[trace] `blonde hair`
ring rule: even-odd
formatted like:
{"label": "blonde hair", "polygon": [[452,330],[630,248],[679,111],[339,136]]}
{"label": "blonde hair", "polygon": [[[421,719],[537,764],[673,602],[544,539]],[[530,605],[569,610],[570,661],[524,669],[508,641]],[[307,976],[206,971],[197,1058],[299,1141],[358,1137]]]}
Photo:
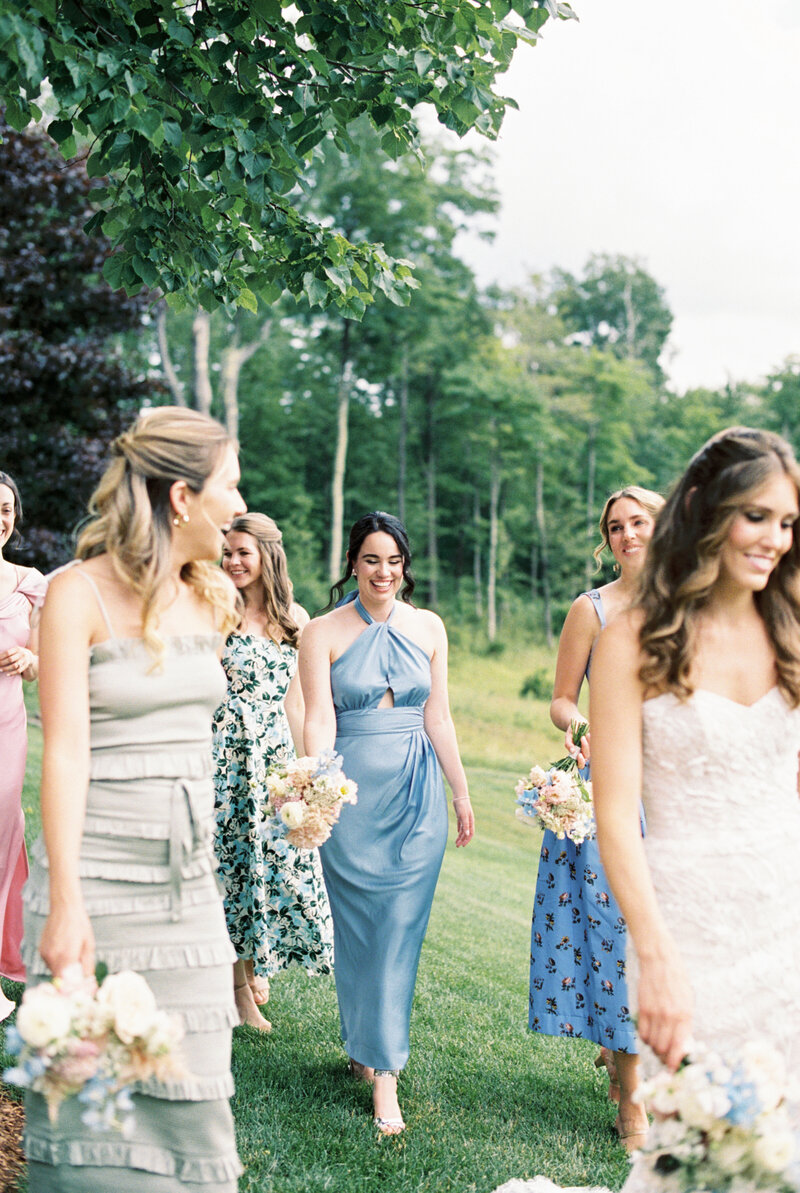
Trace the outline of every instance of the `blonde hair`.
{"label": "blonde hair", "polygon": [[604,505],[599,522],[601,541],[592,552],[595,563],[595,571],[600,571],[603,552],[610,547],[610,537],[608,527],[612,507],[618,500],[626,498],[634,501],[655,519],[665,504],[665,499],[657,492],[635,485],[631,485],[620,489],[612,493],[607,499]]}
{"label": "blonde hair", "polygon": [[269,627],[280,630],[282,641],[296,648],[299,641],[299,626],[291,612],[293,597],[293,587],[289,577],[285,553],[282,544],[282,534],[275,522],[266,515],[256,512],[249,512],[235,518],[231,524],[228,533],[243,533],[253,537],[258,548],[261,565],[261,579],[264,597],[264,609]]}
{"label": "blonde hair", "polygon": [[[721,553],[734,520],[758,490],[774,475],[786,475],[800,495],[800,470],[788,442],[772,432],[736,426],[715,434],[691,460],[685,473],[674,488],[657,523],[643,571],[639,600],[643,615],[640,637],[643,659],[639,677],[645,685],[658,691],[670,691],[683,700],[693,691],[689,678],[695,651],[697,618],[709,599],[720,575]],[[779,688],[791,706],[800,706],[800,524],[794,523],[791,546],[772,571],[764,589],[753,594],[774,651]]]}
{"label": "blonde hair", "polygon": [[[89,508],[91,519],[79,535],[76,554],[80,560],[107,553],[118,576],[141,599],[143,608],[143,638],[154,659],[160,661],[165,645],[158,633],[157,600],[169,576],[173,527],[170,488],[175,481],[184,480],[191,491],[198,495],[219,465],[231,440],[222,426],[211,418],[184,407],[160,407],[147,411],[111,445],[113,458],[91,498]],[[210,561],[192,561],[182,566],[181,577],[217,614],[218,629],[226,636],[236,624],[235,596],[228,581]]]}

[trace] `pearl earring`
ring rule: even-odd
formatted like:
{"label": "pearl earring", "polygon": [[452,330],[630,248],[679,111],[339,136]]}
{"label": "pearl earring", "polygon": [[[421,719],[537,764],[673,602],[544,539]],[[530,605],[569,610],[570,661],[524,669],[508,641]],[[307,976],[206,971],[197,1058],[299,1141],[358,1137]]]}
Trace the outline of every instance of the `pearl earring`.
{"label": "pearl earring", "polygon": [[175,527],[179,527],[183,524],[188,524],[189,520],[188,514],[184,513],[180,518],[177,514],[173,517],[172,522]]}

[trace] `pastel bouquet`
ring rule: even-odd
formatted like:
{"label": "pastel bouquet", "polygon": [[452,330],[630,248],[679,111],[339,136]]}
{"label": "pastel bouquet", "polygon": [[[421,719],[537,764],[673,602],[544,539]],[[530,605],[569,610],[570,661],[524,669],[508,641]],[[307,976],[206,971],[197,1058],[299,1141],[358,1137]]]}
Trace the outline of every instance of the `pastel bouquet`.
{"label": "pastel bouquet", "polygon": [[[578,845],[595,834],[591,786],[591,782],[582,778],[575,757],[568,755],[553,763],[547,770],[535,764],[528,776],[520,779],[516,786],[517,819],[531,826],[538,824],[554,832],[558,839],[568,838]],[[573,742],[577,747],[588,730],[588,723],[571,722]]]}
{"label": "pastel bouquet", "polygon": [[787,1101],[796,1101],[796,1091],[790,1089],[783,1058],[771,1045],[755,1040],[746,1043],[737,1057],[729,1061],[704,1048],[696,1047],[675,1074],[666,1070],[642,1086],[639,1096],[656,1116],[639,1161],[651,1170],[653,1187],[668,1193],[689,1193],[696,1190],[712,1190],[716,1193],[754,1193],[766,1190],[782,1193],[797,1189],[800,1176],[798,1149]]}
{"label": "pastel bouquet", "polygon": [[152,1076],[161,1079],[184,1074],[176,1051],[184,1032],[180,1018],[159,1010],[149,985],[142,976],[129,970],[112,974],[99,978],[84,975],[80,965],[70,965],[59,978],[26,989],[14,1023],[6,1029],[6,1048],[16,1059],[16,1065],[3,1073],[5,1081],[43,1094],[51,1121],[56,1122],[61,1103],[72,1094],[85,1106],[81,1119],[93,1129],[116,1129],[128,1136],[133,1125],[133,1105],[129,1086]]}
{"label": "pastel bouquet", "polygon": [[330,749],[316,756],[308,756],[284,761],[272,767],[267,776],[268,799],[266,809],[268,818],[264,830],[273,835],[285,836],[292,845],[302,849],[314,849],[328,839],[345,803],[356,804],[357,785],[346,778],[342,770],[342,758]]}

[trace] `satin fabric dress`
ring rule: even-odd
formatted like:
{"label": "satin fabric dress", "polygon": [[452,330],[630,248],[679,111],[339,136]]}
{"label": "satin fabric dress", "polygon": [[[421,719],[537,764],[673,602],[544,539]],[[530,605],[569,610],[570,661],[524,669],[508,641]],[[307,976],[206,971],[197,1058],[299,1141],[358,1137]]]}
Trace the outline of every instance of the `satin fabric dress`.
{"label": "satin fabric dress", "polygon": [[[342,754],[344,773],[358,784],[357,804],[344,806],[340,819],[320,851],[334,922],[335,975],[342,1036],[348,1055],[361,1064],[380,1069],[401,1069],[408,1058],[410,1016],[419,958],[447,839],[447,810],[441,769],[423,724],[424,706],[431,690],[430,660],[424,650],[393,627],[395,608],[386,622],[374,622],[355,594],[350,597],[366,626],[352,645],[331,666],[331,685],[337,721],[336,751]],[[388,689],[393,693],[394,707],[377,708]]]}
{"label": "satin fabric dress", "polygon": [[[626,976],[627,928],[605,875],[595,837],[577,844],[548,830],[543,835],[532,919],[530,962],[529,1028],[536,1033],[590,1039],[615,1051],[636,1052],[636,1031],[630,1008]],[[602,629],[607,625],[600,592],[593,589],[585,594],[592,601]],[[589,779],[589,767],[580,773]]]}
{"label": "satin fabric dress", "polygon": [[[25,972],[20,953],[22,934],[22,889],[28,875],[28,864],[24,838],[24,815],[21,804],[27,753],[27,725],[22,676],[1,674],[0,679],[0,841],[0,974],[15,981],[25,981]],[[32,568],[24,572],[20,569],[16,588],[0,601],[0,654],[13,647],[26,647],[30,636],[31,608],[44,597],[47,582],[40,572]]]}
{"label": "satin fabric dress", "polygon": [[[93,582],[79,571],[94,591],[107,623],[109,639],[89,648],[90,772],[78,867],[84,904],[92,923],[97,956],[112,972],[134,968],[146,978],[161,1008],[181,1016],[186,1033],[179,1047],[183,1073],[163,1080],[153,1077],[134,1086],[134,1126],[131,1134],[91,1129],[81,1119],[82,1106],[75,1097],[62,1102],[56,1123],[50,1123],[42,1096],[27,1090],[25,1104],[29,1193],[236,1193],[241,1166],[237,1157],[229,1098],[234,1089],[230,1070],[231,1028],[238,1020],[233,994],[232,970],[235,954],[227,932],[212,846],[214,800],[211,747],[212,715],[225,693],[225,677],[218,658],[219,634],[207,633],[165,637],[165,651],[158,667],[141,638],[117,638]],[[40,837],[31,851],[31,875],[24,891],[25,931],[23,954],[31,984],[51,977],[37,949],[49,908],[47,856]]]}

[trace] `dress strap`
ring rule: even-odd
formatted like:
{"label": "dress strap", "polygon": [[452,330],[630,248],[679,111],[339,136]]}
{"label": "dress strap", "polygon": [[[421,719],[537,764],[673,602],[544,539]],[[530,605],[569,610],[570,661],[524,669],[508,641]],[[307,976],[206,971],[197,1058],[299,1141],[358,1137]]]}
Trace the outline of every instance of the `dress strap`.
{"label": "dress strap", "polygon": [[592,602],[601,625],[601,629],[606,628],[606,619],[600,592],[596,589],[592,589],[585,593]]}
{"label": "dress strap", "polygon": [[116,640],[116,636],[113,629],[107,610],[96,584],[87,573],[79,568],[76,572],[90,587],[94,593],[99,608],[111,638]]}

